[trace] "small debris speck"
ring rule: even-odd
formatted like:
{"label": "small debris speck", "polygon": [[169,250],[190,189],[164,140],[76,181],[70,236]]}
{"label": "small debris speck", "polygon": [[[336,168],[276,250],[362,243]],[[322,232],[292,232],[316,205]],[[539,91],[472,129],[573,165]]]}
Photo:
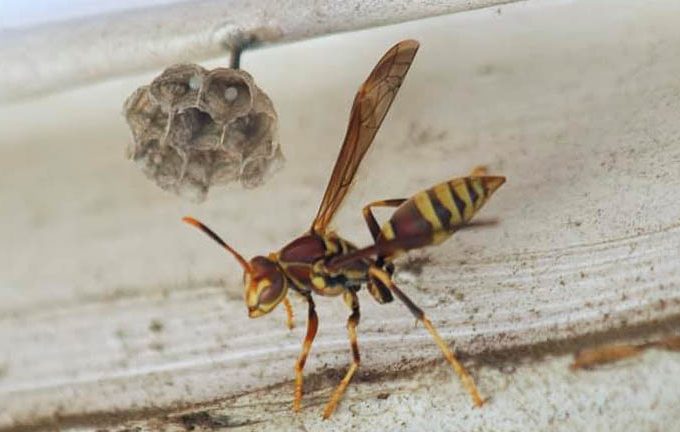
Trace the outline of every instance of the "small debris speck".
{"label": "small debris speck", "polygon": [[155,333],[158,333],[162,331],[164,327],[162,322],[156,319],[152,319],[149,325],[149,330]]}

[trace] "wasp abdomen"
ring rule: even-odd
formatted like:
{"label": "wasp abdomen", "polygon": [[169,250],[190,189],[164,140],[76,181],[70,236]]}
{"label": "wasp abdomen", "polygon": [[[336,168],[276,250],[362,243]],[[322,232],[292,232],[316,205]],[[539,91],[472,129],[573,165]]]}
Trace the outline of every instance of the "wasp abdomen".
{"label": "wasp abdomen", "polygon": [[505,177],[495,176],[474,176],[458,178],[438,184],[426,190],[419,192],[399,206],[388,222],[383,225],[378,241],[385,240],[398,240],[403,250],[418,248],[429,245],[439,244],[448,238],[460,227],[470,220],[473,216],[484,204],[495,190],[505,181]]}

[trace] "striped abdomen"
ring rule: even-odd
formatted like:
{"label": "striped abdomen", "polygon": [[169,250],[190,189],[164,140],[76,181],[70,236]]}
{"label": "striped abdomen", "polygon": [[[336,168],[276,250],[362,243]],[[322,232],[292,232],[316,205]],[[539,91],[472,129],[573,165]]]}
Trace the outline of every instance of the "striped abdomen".
{"label": "striped abdomen", "polygon": [[506,177],[496,176],[472,176],[454,179],[440,184],[418,193],[399,206],[388,222],[383,225],[376,243],[387,240],[397,240],[400,250],[407,250],[441,243],[449,237],[460,227],[469,221],[473,216],[486,202],[496,189],[504,183]]}

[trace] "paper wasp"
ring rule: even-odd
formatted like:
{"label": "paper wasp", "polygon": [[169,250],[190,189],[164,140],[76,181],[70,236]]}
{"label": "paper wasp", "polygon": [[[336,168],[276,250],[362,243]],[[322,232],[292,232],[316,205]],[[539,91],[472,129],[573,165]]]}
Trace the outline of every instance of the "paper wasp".
{"label": "paper wasp", "polygon": [[[211,230],[195,219],[186,216],[184,221],[199,228],[233,255],[244,270],[245,300],[251,319],[269,313],[281,302],[285,307],[290,325],[292,321],[292,310],[287,296],[290,290],[299,293],[308,303],[307,332],[295,368],[294,411],[300,410],[303,388],[303,368],[317,331],[318,319],[312,294],[324,296],[342,296],[351,311],[347,323],[352,359],[351,365],[325,407],[323,417],[328,418],[334,411],[359,365],[360,359],[356,330],[360,317],[359,303],[357,293],[363,284],[378,303],[389,303],[395,295],[426,328],[468,391],[476,406],[481,406],[483,401],[473,380],[420,308],[414,304],[392,280],[394,258],[407,250],[441,243],[471,219],[496,189],[504,183],[505,177],[488,176],[480,169],[473,171],[472,175],[447,181],[420,192],[408,199],[393,199],[373,202],[364,207],[363,214],[375,244],[361,250],[329,229],[329,224],[348,191],[361,161],[372,142],[416,54],[419,44],[412,40],[405,40],[395,45],[382,57],[355,96],[344,141],[316,216],[309,230],[276,252],[246,260]],[[397,207],[390,220],[380,228],[372,212],[373,207]]]}

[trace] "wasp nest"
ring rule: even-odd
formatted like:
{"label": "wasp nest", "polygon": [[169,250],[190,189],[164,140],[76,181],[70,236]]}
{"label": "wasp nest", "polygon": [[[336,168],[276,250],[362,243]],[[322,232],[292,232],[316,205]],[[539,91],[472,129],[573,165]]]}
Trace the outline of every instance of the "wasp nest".
{"label": "wasp nest", "polygon": [[260,186],[283,160],[278,141],[277,116],[270,99],[254,82],[251,76],[243,70],[220,68],[209,71],[197,65],[183,64],[169,67],[149,85],[138,88],[125,102],[124,111],[134,139],[127,150],[127,155],[139,165],[147,177],[155,181],[162,189],[169,190],[197,201],[204,201],[210,186],[229,183],[238,179],[245,188]]}

